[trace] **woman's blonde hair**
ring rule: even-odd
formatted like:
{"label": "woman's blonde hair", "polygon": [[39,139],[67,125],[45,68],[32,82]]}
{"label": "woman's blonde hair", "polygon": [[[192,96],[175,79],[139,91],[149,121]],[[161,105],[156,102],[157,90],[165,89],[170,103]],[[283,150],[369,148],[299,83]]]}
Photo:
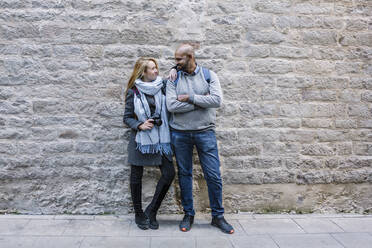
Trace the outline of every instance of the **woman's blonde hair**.
{"label": "woman's blonde hair", "polygon": [[126,98],[128,91],[128,90],[133,88],[135,84],[135,80],[141,78],[143,78],[144,74],[144,72],[146,72],[148,65],[148,64],[150,61],[154,62],[155,65],[157,69],[159,69],[157,61],[153,58],[149,58],[141,57],[143,58],[139,58],[136,62],[132,73],[127,85],[125,92],[125,98]]}

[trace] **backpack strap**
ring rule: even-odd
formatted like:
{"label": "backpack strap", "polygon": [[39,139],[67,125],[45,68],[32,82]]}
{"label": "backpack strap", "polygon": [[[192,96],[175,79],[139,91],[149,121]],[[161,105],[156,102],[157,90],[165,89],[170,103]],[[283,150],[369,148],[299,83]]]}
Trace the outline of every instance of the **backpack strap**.
{"label": "backpack strap", "polygon": [[174,82],[174,83],[176,87],[180,76],[180,74],[182,72],[178,71],[177,71],[177,77],[175,81]]}
{"label": "backpack strap", "polygon": [[208,83],[209,84],[211,80],[210,72],[208,68],[202,67],[203,74],[204,78]]}

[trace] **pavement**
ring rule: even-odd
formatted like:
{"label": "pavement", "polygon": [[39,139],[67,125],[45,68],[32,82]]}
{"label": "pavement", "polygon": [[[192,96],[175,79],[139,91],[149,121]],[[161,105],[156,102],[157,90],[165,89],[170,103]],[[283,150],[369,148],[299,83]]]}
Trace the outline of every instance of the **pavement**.
{"label": "pavement", "polygon": [[304,214],[300,215],[294,214],[262,214],[243,213],[224,216],[235,227],[235,233],[231,235],[223,233],[215,227],[210,226],[210,215],[196,215],[194,224],[191,231],[184,233],[178,230],[178,224],[183,215],[159,215],[158,220],[161,227],[157,230],[141,230],[134,224],[134,215],[123,215],[119,216],[109,215],[16,215],[9,214],[0,215],[0,248],[11,248],[15,247],[30,248],[85,248],[89,247],[100,248],[114,248],[118,247],[143,248],[169,247],[186,248],[216,248],[220,247],[271,248],[372,248],[372,215],[344,214]]}

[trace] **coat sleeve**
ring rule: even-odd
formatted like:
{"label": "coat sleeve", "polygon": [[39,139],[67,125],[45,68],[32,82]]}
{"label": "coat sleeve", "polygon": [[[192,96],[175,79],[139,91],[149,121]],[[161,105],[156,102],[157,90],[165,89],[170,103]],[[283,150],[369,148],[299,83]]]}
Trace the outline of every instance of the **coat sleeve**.
{"label": "coat sleeve", "polygon": [[124,123],[132,129],[136,131],[139,131],[138,126],[142,124],[142,122],[137,120],[134,111],[134,91],[131,89],[129,89],[126,97],[125,104],[125,109],[123,119]]}

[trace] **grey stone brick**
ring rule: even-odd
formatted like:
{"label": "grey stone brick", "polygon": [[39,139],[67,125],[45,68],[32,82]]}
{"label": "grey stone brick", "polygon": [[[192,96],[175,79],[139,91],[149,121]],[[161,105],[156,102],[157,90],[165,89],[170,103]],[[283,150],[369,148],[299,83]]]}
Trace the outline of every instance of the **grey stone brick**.
{"label": "grey stone brick", "polygon": [[[144,27],[139,34],[138,32],[128,29],[123,30],[120,35],[120,42],[124,44],[149,45],[155,45],[159,44],[159,43],[164,45],[169,43],[173,36],[171,31],[169,29],[163,28],[148,27]],[[157,37],[157,39],[153,39],[153,37]]]}
{"label": "grey stone brick", "polygon": [[111,44],[119,42],[120,35],[118,31],[116,30],[94,29],[81,29],[77,30],[72,30],[71,35],[71,41],[74,42],[81,44]]}
{"label": "grey stone brick", "polygon": [[37,56],[44,57],[50,57],[52,54],[52,47],[49,45],[25,45],[20,48],[20,53],[23,55]]}
{"label": "grey stone brick", "polygon": [[22,140],[27,139],[30,135],[30,131],[28,130],[18,129],[10,128],[6,128],[1,130],[0,131],[0,139],[17,140]]}
{"label": "grey stone brick", "polygon": [[350,88],[367,89],[372,89],[372,79],[370,78],[364,78],[352,77],[350,81]]}
{"label": "grey stone brick", "polygon": [[247,33],[247,37],[246,35],[248,41],[257,44],[263,43],[266,44],[278,44],[284,41],[285,41],[285,36],[281,33],[274,31],[251,31]]}
{"label": "grey stone brick", "polygon": [[282,47],[278,46],[271,49],[271,54],[273,57],[290,58],[307,58],[311,55],[311,51],[310,49],[306,49],[290,47]]}
{"label": "grey stone brick", "polygon": [[302,155],[315,156],[331,156],[336,154],[336,148],[332,146],[325,144],[304,144],[302,147],[301,153]]}
{"label": "grey stone brick", "polygon": [[353,151],[355,155],[367,156],[371,156],[372,154],[372,143],[357,143],[353,144]]}
{"label": "grey stone brick", "polygon": [[361,101],[361,97],[360,92],[359,92],[355,90],[343,90],[340,94],[340,101],[347,102],[352,102],[356,103]]}
{"label": "grey stone brick", "polygon": [[336,128],[351,129],[357,128],[357,120],[350,119],[344,120],[336,119],[335,122],[335,126]]}
{"label": "grey stone brick", "polygon": [[346,30],[352,31],[367,30],[368,28],[368,21],[363,19],[350,19],[346,21]]}
{"label": "grey stone brick", "polygon": [[335,45],[337,41],[337,33],[333,31],[327,31],[320,30],[316,31],[305,31],[302,33],[303,39],[304,44],[311,45],[323,45],[321,46],[330,45]]}
{"label": "grey stone brick", "polygon": [[284,131],[281,131],[279,139],[282,142],[293,142],[308,143],[312,143],[315,139],[317,137],[317,133],[315,131],[301,130],[288,130]]}
{"label": "grey stone brick", "polygon": [[44,25],[40,27],[40,35],[42,42],[52,42],[55,44],[61,44],[70,43],[71,41],[71,30],[69,27],[65,27],[57,25]]}
{"label": "grey stone brick", "polygon": [[333,49],[335,48],[321,47],[315,47],[317,48],[313,48],[313,54],[314,58],[322,60],[324,59],[331,60],[343,60],[347,55],[348,54],[346,50],[344,49],[339,48]]}
{"label": "grey stone brick", "polygon": [[372,102],[372,91],[366,91],[363,93],[362,94],[361,98],[363,102],[364,101]]}
{"label": "grey stone brick", "polygon": [[321,3],[317,4],[307,3],[299,3],[294,6],[294,10],[296,13],[305,14],[330,14],[333,9],[333,4],[331,3]]}
{"label": "grey stone brick", "polygon": [[295,88],[305,88],[313,86],[313,79],[309,78],[299,77],[289,77],[287,78],[279,78],[277,79],[277,83],[278,87]]}
{"label": "grey stone brick", "polygon": [[93,142],[88,141],[84,142],[79,142],[75,144],[75,152],[83,154],[83,153],[92,154],[103,153],[105,150],[105,143],[101,142]]}
{"label": "grey stone brick", "polygon": [[335,68],[338,74],[338,75],[351,74],[357,74],[361,72],[363,65],[363,63],[353,62],[354,63],[349,62],[345,63],[346,62],[338,62],[337,64],[336,62]]}
{"label": "grey stone brick", "polygon": [[346,169],[347,168],[356,168],[371,167],[372,161],[372,159],[371,158],[359,157],[355,157],[351,156],[346,158],[341,159],[339,164],[340,168]]}
{"label": "grey stone brick", "polygon": [[250,70],[255,73],[278,74],[283,74],[288,73],[293,71],[292,65],[291,62],[290,62],[283,60],[278,60],[269,59],[265,60],[253,60],[250,66]]}
{"label": "grey stone brick", "polygon": [[264,143],[263,146],[263,154],[272,155],[284,155],[295,154],[299,152],[300,150],[300,144],[298,143],[284,143],[275,142],[271,143]]}
{"label": "grey stone brick", "polygon": [[258,46],[246,45],[248,46],[240,47],[236,48],[233,53],[234,56],[241,57],[258,57],[263,58],[268,57],[270,53],[270,49],[268,47],[264,46]]}
{"label": "grey stone brick", "polygon": [[16,147],[12,144],[6,143],[0,143],[0,154],[6,154],[13,155],[17,153]]}
{"label": "grey stone brick", "polygon": [[340,36],[339,41],[340,44],[346,46],[370,46],[370,45],[372,41],[372,34],[360,32],[355,34],[349,34],[349,33]]}
{"label": "grey stone brick", "polygon": [[347,88],[349,83],[349,79],[344,77],[335,77],[337,78],[329,77],[324,77],[320,78],[315,76],[313,86],[320,89],[340,89]]}
{"label": "grey stone brick", "polygon": [[302,127],[313,128],[331,128],[334,126],[333,122],[334,124],[333,120],[327,119],[321,119],[309,118],[306,118],[302,119]]}
{"label": "grey stone brick", "polygon": [[300,74],[310,75],[325,74],[327,75],[331,73],[335,70],[335,66],[332,62],[324,61],[302,61],[295,63],[295,70]]}
{"label": "grey stone brick", "polygon": [[42,148],[42,152],[46,154],[60,153],[64,153],[73,151],[73,143],[67,142],[60,142],[56,143],[48,143]]}
{"label": "grey stone brick", "polygon": [[15,114],[30,113],[30,103],[26,101],[22,100],[18,100],[13,102],[7,101],[0,101],[0,114]]}
{"label": "grey stone brick", "polygon": [[280,28],[282,29],[297,28],[309,28],[316,27],[316,23],[314,18],[307,16],[296,16],[284,15],[282,16],[277,16],[275,19],[275,25]]}
{"label": "grey stone brick", "polygon": [[302,96],[303,100],[308,101],[333,101],[337,100],[337,92],[332,90],[308,90],[306,89],[302,91]]}
{"label": "grey stone brick", "polygon": [[348,107],[347,112],[348,110],[348,115],[352,117],[364,117],[368,118],[372,116],[372,110],[368,104],[362,103],[358,103],[360,104],[349,104]]}
{"label": "grey stone brick", "polygon": [[270,13],[279,14],[289,13],[291,8],[291,1],[273,1],[265,0],[261,0],[256,3],[255,3],[254,7],[257,11]]}
{"label": "grey stone brick", "polygon": [[238,145],[228,146],[221,144],[220,153],[223,156],[229,157],[230,156],[249,156],[258,155],[261,153],[261,149],[259,145],[251,144]]}
{"label": "grey stone brick", "polygon": [[267,14],[265,14],[251,13],[247,11],[239,20],[241,25],[246,31],[250,31],[254,30],[259,31],[263,29],[269,28],[273,26],[273,19],[271,15]]}

